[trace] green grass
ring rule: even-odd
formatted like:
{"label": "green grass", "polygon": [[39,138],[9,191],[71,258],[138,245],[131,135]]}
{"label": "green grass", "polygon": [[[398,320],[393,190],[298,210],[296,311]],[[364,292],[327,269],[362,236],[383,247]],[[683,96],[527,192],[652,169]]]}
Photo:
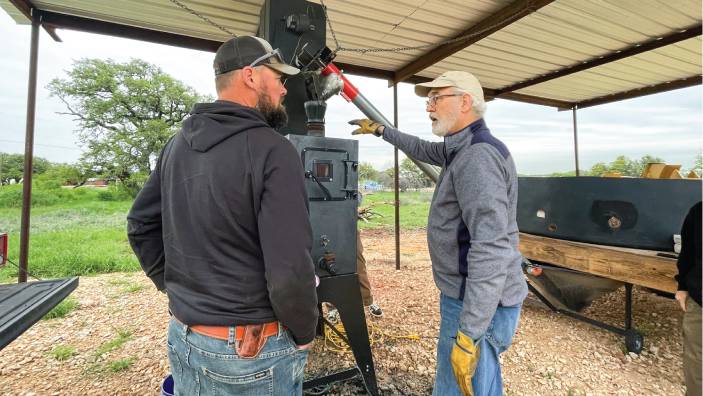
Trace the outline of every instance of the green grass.
{"label": "green grass", "polygon": [[108,280],[108,284],[112,286],[126,286],[130,284],[130,282],[128,279],[120,278],[113,278]]}
{"label": "green grass", "polygon": [[65,317],[69,313],[78,308],[79,304],[75,298],[69,297],[61,302],[57,305],[44,316],[43,319],[50,319],[61,318]]}
{"label": "green grass", "polygon": [[128,341],[132,338],[132,333],[130,330],[122,329],[117,330],[118,335],[117,337],[103,344],[95,350],[95,356],[98,358],[106,353],[117,349],[121,347]]}
{"label": "green grass", "polygon": [[71,346],[65,345],[57,345],[53,350],[49,352],[49,355],[55,358],[56,360],[63,361],[77,354],[76,348]]}
{"label": "green grass", "polygon": [[111,372],[118,372],[123,371],[129,368],[133,364],[136,359],[137,358],[132,356],[130,357],[110,362],[106,365]]}
{"label": "green grass", "polygon": [[[126,233],[126,215],[133,202],[114,194],[105,200],[104,195],[110,195],[108,191],[97,191],[93,189],[63,189],[45,190],[33,188],[34,204],[31,211],[29,257],[29,273],[41,279],[118,272],[132,272],[140,270],[140,266],[129,245]],[[0,187],[0,231],[9,233],[9,259],[18,265],[21,209],[18,205],[17,192],[21,203],[21,188],[15,185]],[[414,229],[426,227],[432,192],[400,192],[400,225],[402,229]],[[394,192],[389,192],[365,193],[362,206],[369,206],[384,217],[375,217],[368,223],[359,220],[359,227],[363,229],[391,229],[394,225]],[[9,264],[0,270],[0,283],[16,282],[18,270],[14,265]],[[124,292],[138,292],[143,288],[126,281]],[[11,202],[2,204],[3,197]]]}
{"label": "green grass", "polygon": [[[400,225],[401,229],[414,229],[426,227],[430,204],[433,192],[402,192],[399,194],[400,204]],[[394,227],[394,192],[377,192],[373,193],[366,193],[360,206],[365,207],[371,206],[373,211],[384,217],[374,217],[367,223],[363,221],[359,221],[359,227],[363,229],[386,228],[390,228]]]}
{"label": "green grass", "polygon": [[124,292],[129,293],[135,293],[141,291],[145,289],[145,286],[138,284],[134,283],[136,284],[131,284],[124,288]]}
{"label": "green grass", "polygon": [[[124,271],[137,271],[140,267],[129,246],[126,234],[126,216],[132,201],[101,201],[98,197],[98,191],[76,189],[85,192],[73,195],[54,204],[33,207],[31,211],[29,255],[29,272],[39,278],[52,278]],[[0,232],[7,232],[9,236],[9,259],[18,264],[21,209],[17,207],[0,207]],[[16,280],[18,269],[9,263],[0,272],[0,282],[10,282]],[[68,195],[62,188],[56,195]],[[2,186],[0,192],[8,188],[13,186]]]}

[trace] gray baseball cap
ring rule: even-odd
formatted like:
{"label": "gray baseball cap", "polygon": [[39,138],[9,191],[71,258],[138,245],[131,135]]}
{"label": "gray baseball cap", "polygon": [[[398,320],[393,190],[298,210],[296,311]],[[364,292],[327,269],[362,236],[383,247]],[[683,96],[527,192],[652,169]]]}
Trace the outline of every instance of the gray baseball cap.
{"label": "gray baseball cap", "polygon": [[252,67],[262,65],[266,66],[283,74],[290,76],[298,74],[300,70],[286,63],[281,53],[278,49],[274,50],[270,44],[264,39],[254,36],[240,36],[231,39],[223,43],[217,50],[213,64],[215,75],[219,75],[248,66]]}

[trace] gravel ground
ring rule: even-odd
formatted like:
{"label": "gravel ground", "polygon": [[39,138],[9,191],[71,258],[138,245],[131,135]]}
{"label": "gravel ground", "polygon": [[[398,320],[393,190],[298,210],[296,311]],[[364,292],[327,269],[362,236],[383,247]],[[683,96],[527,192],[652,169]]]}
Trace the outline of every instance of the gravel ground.
{"label": "gravel ground", "polygon": [[[79,287],[73,294],[80,307],[64,318],[41,321],[0,352],[0,393],[7,395],[139,395],[158,394],[160,382],[169,370],[164,348],[167,318],[166,300],[141,273],[117,273],[81,278]],[[680,329],[682,315],[673,301],[636,288],[634,295],[634,324],[645,336],[645,348],[642,355],[626,354],[620,336],[551,312],[530,295],[525,303],[520,325],[512,347],[502,356],[505,391],[509,395],[683,395]],[[435,345],[439,327],[438,292],[433,283],[424,230],[403,232],[401,250],[402,269],[397,272],[394,267],[393,234],[387,231],[366,231],[362,232],[375,299],[384,309],[383,318],[368,318],[373,336],[372,348],[380,391],[385,395],[426,395],[431,393],[435,364]],[[353,360],[348,352],[334,352],[319,338],[310,357],[305,376],[311,378],[353,366]],[[621,326],[624,313],[624,291],[620,290],[597,300],[585,313],[595,318]],[[333,385],[328,394],[341,395],[364,394],[357,380]],[[54,357],[59,346],[75,348],[63,361]]]}

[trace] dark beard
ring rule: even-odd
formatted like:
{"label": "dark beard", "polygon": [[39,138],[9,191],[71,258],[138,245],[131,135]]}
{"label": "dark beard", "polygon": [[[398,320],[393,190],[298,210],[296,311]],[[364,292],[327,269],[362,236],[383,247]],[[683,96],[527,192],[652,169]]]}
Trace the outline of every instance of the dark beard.
{"label": "dark beard", "polygon": [[288,117],[285,107],[281,104],[274,106],[269,95],[263,92],[259,93],[257,109],[261,112],[267,122],[273,129],[277,130],[287,125]]}

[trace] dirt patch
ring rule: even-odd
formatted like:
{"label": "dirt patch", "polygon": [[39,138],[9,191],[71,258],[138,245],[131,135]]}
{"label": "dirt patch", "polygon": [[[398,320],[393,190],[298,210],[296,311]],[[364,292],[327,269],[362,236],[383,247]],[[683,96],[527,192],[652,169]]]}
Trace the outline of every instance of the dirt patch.
{"label": "dirt patch", "polygon": [[[116,273],[81,278],[79,288],[72,294],[80,303],[79,308],[64,318],[41,321],[0,352],[0,388],[5,395],[91,395],[95,394],[134,395],[158,394],[160,382],[169,371],[165,348],[166,327],[168,318],[166,297],[155,290],[148,279],[140,273]],[[680,329],[682,315],[673,301],[636,288],[634,298],[634,325],[645,333],[645,349],[642,355],[624,354],[622,337],[549,311],[533,297],[527,298],[514,344],[502,357],[505,387],[507,395],[683,395]],[[438,292],[433,281],[424,230],[402,232],[401,238],[401,271],[395,271],[393,231],[366,230],[362,233],[375,300],[385,310],[382,318],[368,318],[374,340],[372,348],[380,390],[385,395],[426,395],[431,393],[435,365],[436,339],[439,327]],[[351,353],[334,352],[319,338],[310,357],[305,376],[311,378],[353,366]],[[600,298],[586,312],[594,318],[621,326],[624,313],[624,294],[622,290]],[[346,395],[363,393],[358,381],[333,385],[329,394]],[[64,360],[58,360],[52,353],[59,346],[76,349]]]}

